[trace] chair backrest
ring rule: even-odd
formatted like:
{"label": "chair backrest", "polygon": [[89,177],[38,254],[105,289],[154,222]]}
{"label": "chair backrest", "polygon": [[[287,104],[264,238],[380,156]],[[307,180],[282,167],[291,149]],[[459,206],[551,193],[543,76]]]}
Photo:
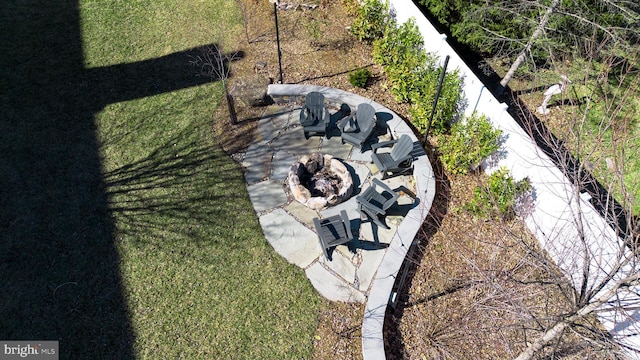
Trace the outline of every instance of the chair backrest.
{"label": "chair backrest", "polygon": [[370,131],[375,125],[376,119],[375,114],[375,110],[370,104],[362,103],[358,105],[356,113],[356,119],[361,133],[366,133]]}
{"label": "chair backrest", "polygon": [[322,93],[318,92],[309,92],[305,97],[305,106],[308,107],[323,106],[324,104],[324,96]]}
{"label": "chair backrest", "polygon": [[409,155],[413,149],[413,143],[411,139],[407,134],[403,134],[398,140],[394,146],[390,154],[394,160],[398,160],[403,158]]}
{"label": "chair backrest", "polygon": [[310,118],[314,121],[321,121],[323,120],[324,110],[324,106],[320,105],[314,105],[310,107],[309,108],[309,112]]}
{"label": "chair backrest", "polygon": [[324,114],[324,95],[319,92],[309,92],[305,98],[305,107],[308,111],[311,123],[317,120],[322,121]]}

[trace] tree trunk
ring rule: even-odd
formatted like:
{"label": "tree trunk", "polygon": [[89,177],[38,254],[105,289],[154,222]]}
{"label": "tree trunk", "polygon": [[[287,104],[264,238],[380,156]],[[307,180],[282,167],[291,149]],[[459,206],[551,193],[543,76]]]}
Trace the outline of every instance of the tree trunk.
{"label": "tree trunk", "polygon": [[502,79],[496,91],[496,96],[500,96],[503,92],[509,82],[512,78],[519,67],[525,59],[526,55],[530,50],[532,46],[542,33],[548,22],[551,14],[555,11],[555,9],[558,5],[560,0],[553,0],[550,6],[548,7],[540,21],[536,29],[528,41],[524,48],[519,54],[515,61],[511,66],[507,73]]}
{"label": "tree trunk", "polygon": [[593,312],[614,297],[617,292],[621,287],[630,283],[636,283],[640,275],[640,274],[634,274],[626,278],[618,281],[609,289],[605,291],[595,299],[581,308],[574,314],[565,319],[563,319],[545,332],[544,334],[530,345],[516,358],[513,360],[530,360],[540,350],[552,341],[556,339],[565,329],[577,321]]}

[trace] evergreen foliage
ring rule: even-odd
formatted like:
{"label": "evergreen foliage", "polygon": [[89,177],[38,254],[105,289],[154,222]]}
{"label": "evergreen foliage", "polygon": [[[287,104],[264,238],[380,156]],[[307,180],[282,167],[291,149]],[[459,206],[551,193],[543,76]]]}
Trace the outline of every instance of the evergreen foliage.
{"label": "evergreen foliage", "polygon": [[361,41],[371,42],[382,37],[388,22],[390,21],[389,12],[389,6],[388,1],[372,0],[365,0],[357,10],[357,15],[352,24],[350,31],[355,36]]}
{"label": "evergreen foliage", "polygon": [[[410,20],[398,26],[396,22],[390,21],[387,26],[384,37],[374,41],[373,56],[374,61],[382,66],[390,81],[390,90],[396,101],[410,104],[411,121],[420,130],[425,130],[430,116],[441,70],[434,55],[426,52],[423,40],[414,19]],[[435,134],[444,132],[449,122],[457,116],[458,109],[461,98],[461,80],[457,70],[446,74],[437,109],[434,114],[432,127]]]}
{"label": "evergreen foliage", "polygon": [[488,177],[486,186],[479,186],[474,189],[474,197],[465,205],[465,209],[476,216],[487,218],[498,218],[507,221],[515,218],[515,204],[518,197],[531,191],[531,187],[528,177],[516,182],[506,168],[500,168]]}
{"label": "evergreen foliage", "polygon": [[463,120],[453,124],[450,135],[446,136],[439,148],[441,155],[441,160],[448,171],[455,174],[464,174],[468,173],[471,167],[479,166],[480,162],[493,153],[498,150],[501,131],[497,129],[494,129],[486,116],[478,116],[475,112],[472,116]]}
{"label": "evergreen foliage", "polygon": [[371,76],[371,72],[367,69],[366,68],[362,68],[354,71],[349,74],[349,80],[350,84],[356,87],[365,88],[368,80]]}

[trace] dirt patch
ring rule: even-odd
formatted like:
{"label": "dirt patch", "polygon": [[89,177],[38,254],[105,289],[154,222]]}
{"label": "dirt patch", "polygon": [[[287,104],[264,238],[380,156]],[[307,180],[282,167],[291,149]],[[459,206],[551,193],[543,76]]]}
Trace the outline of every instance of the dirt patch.
{"label": "dirt patch", "polygon": [[339,360],[356,359],[362,359],[361,332],[361,325],[364,312],[364,306],[359,304],[333,303],[326,302],[318,317],[318,329],[314,337],[314,350],[313,359],[318,360],[335,359]]}
{"label": "dirt patch", "polygon": [[[282,79],[285,84],[307,84],[333,87],[361,95],[382,104],[402,116],[408,113],[406,104],[397,104],[386,88],[387,79],[379,66],[373,64],[371,56],[372,45],[362,43],[349,33],[352,18],[339,1],[287,1],[286,4],[307,4],[318,5],[314,10],[301,6],[296,9],[278,11],[278,19],[281,50]],[[232,75],[229,81],[229,89],[242,79],[260,74],[274,83],[279,82],[280,74],[277,53],[276,31],[273,4],[265,0],[237,0],[244,5],[244,20],[248,26],[238,33],[237,47],[226,51],[243,51],[244,57],[232,63]],[[247,148],[254,138],[253,133],[256,128],[256,122],[269,107],[247,107],[239,101],[234,102],[238,120],[238,125],[231,125],[227,107],[221,106],[215,122],[216,135],[224,136],[222,145],[227,152],[232,154]],[[365,89],[352,86],[348,80],[349,73],[360,68],[368,68],[372,75]]]}

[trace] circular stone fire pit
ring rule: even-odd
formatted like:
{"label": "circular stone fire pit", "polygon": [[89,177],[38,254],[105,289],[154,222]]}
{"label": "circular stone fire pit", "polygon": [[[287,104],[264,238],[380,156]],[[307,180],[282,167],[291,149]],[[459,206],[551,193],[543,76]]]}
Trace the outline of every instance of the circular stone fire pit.
{"label": "circular stone fire pit", "polygon": [[301,157],[299,162],[292,165],[289,171],[287,182],[293,196],[296,200],[310,208],[317,210],[340,203],[349,198],[353,192],[353,181],[349,172],[343,163],[329,155],[324,155],[320,153],[315,153]]}

